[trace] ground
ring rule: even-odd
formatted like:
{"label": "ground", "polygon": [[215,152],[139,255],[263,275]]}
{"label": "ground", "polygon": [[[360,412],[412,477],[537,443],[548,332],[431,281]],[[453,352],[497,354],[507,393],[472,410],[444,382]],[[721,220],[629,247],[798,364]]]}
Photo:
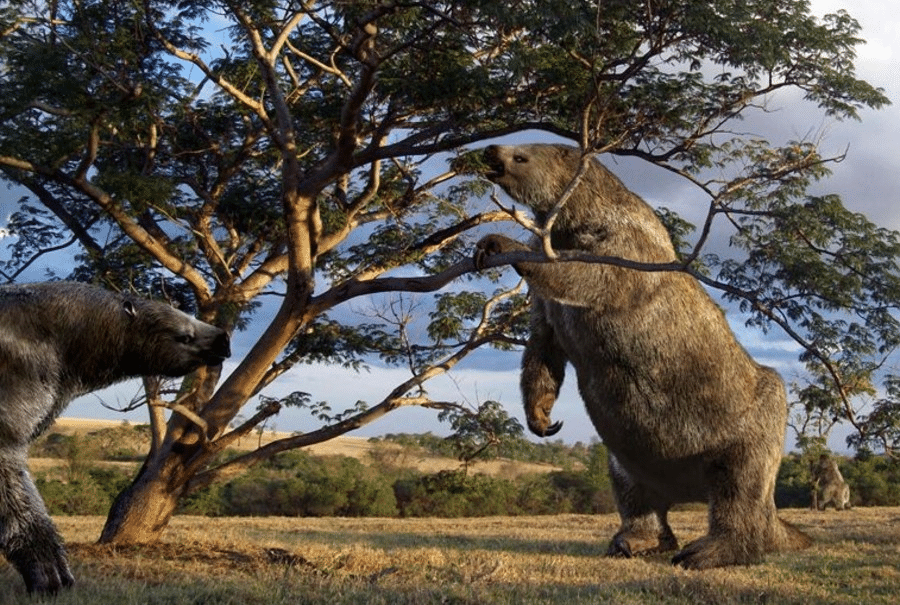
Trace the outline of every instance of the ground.
{"label": "ground", "polygon": [[[134,546],[95,545],[103,520],[99,517],[59,517],[55,519],[68,544],[79,585],[55,599],[55,605],[114,603],[275,605],[301,603],[473,604],[478,603],[776,603],[893,604],[900,589],[900,508],[859,508],[849,511],[785,510],[784,516],[814,537],[816,544],[805,552],[771,555],[763,565],[693,572],[671,567],[665,555],[629,560],[604,558],[606,540],[618,524],[615,515],[572,515],[460,519],[228,518],[176,517],[160,544]],[[0,603],[31,603],[19,578],[9,566],[0,566]],[[671,525],[683,541],[705,532],[704,510],[674,512]]]}

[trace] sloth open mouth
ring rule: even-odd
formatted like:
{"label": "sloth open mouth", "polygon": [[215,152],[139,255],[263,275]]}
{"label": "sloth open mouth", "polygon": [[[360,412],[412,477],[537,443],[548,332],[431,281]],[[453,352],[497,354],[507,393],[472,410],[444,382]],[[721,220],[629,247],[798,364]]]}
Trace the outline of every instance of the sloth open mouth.
{"label": "sloth open mouth", "polygon": [[498,156],[496,149],[491,146],[486,149],[483,156],[484,163],[486,164],[487,168],[483,174],[488,179],[492,181],[505,175],[505,166]]}
{"label": "sloth open mouth", "polygon": [[230,355],[214,354],[212,353],[205,356],[203,360],[204,365],[210,366],[214,366],[221,365]]}
{"label": "sloth open mouth", "polygon": [[231,354],[230,343],[230,339],[225,332],[216,337],[211,349],[207,351],[203,354],[203,361],[205,365],[214,366],[222,364]]}
{"label": "sloth open mouth", "polygon": [[490,180],[495,180],[501,178],[505,173],[504,167],[501,164],[496,166],[489,166],[490,169],[484,173],[485,177]]}

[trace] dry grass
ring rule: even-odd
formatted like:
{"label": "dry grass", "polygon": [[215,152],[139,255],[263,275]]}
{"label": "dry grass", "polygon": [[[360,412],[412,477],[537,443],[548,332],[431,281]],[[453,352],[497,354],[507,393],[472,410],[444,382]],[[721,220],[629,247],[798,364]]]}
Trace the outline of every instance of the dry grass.
{"label": "dry grass", "polygon": [[[817,543],[807,551],[770,556],[761,566],[690,572],[671,567],[664,555],[623,561],[603,557],[606,542],[618,523],[614,515],[461,519],[211,519],[195,517],[176,517],[161,544],[129,547],[100,546],[93,543],[103,522],[98,517],[63,517],[56,520],[68,543],[79,584],[56,598],[55,604],[210,604],[273,605],[303,603],[473,604],[478,603],[662,603],[671,604],[726,603],[828,603],[852,605],[896,602],[900,581],[900,508],[876,508],[843,512],[783,511],[784,517],[809,532]],[[675,512],[671,523],[682,542],[701,535],[706,525],[703,511]],[[15,574],[8,566],[0,570],[0,603],[32,603]]]}

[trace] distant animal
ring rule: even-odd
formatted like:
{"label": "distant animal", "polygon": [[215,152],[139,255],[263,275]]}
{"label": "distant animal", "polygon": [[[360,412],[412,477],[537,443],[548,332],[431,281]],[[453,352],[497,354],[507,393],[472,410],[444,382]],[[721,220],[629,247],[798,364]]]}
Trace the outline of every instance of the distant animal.
{"label": "distant animal", "polygon": [[827,454],[821,454],[813,469],[813,488],[812,492],[813,500],[813,507],[823,511],[830,503],[837,510],[846,510],[851,508],[850,501],[850,490],[840,471],[836,460]]}
{"label": "distant animal", "polygon": [[166,304],[115,293],[87,284],[68,282],[52,282],[0,286],[0,550],[21,574],[29,592],[53,592],[74,582],[62,541],[27,470],[26,457],[29,444],[47,428],[73,398],[129,377],[145,375],[183,376],[204,365],[220,365],[231,353],[228,333],[194,318]]}
{"label": "distant animal", "polygon": [[[775,481],[783,450],[787,413],[785,387],[775,370],[758,365],[737,342],[722,312],[693,277],[680,271],[642,271],[593,262],[521,262],[513,265],[529,284],[532,308],[530,335],[522,357],[521,386],[528,427],[538,435],[554,435],[561,427],[549,419],[569,362],[574,367],[579,391],[595,427],[609,451],[611,478],[622,523],[607,552],[616,556],[677,549],[678,543],[666,519],[672,504],[703,500],[709,504],[709,532],[674,555],[673,563],[696,569],[760,562],[766,552],[807,547],[810,538],[778,517],[774,501]],[[677,260],[669,234],[652,209],[596,160],[591,159],[584,177],[560,212],[551,230],[554,250],[572,250],[648,263],[670,263]],[[583,154],[575,147],[549,144],[489,146],[483,154],[484,175],[531,209],[541,225],[575,175]],[[496,233],[479,240],[473,258],[480,269],[491,255],[537,248]]]}

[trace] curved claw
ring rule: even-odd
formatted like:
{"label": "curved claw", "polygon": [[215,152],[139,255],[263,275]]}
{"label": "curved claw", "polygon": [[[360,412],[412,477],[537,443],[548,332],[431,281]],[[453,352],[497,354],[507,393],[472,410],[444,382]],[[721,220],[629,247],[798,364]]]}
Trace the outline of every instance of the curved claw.
{"label": "curved claw", "polygon": [[546,437],[552,436],[559,432],[563,425],[563,421],[557,421],[546,428],[543,436]]}
{"label": "curved claw", "polygon": [[484,261],[487,256],[484,250],[478,248],[474,253],[472,258],[477,271],[482,271],[484,268]]}
{"label": "curved claw", "polygon": [[631,558],[634,556],[629,543],[622,535],[617,535],[613,537],[606,554],[610,557]]}
{"label": "curved claw", "polygon": [[27,548],[16,548],[6,553],[8,559],[21,574],[29,594],[40,593],[55,594],[61,589],[70,587],[76,582],[70,570],[64,547],[58,544],[37,542],[29,544]]}
{"label": "curved claw", "polygon": [[528,424],[530,430],[536,435],[542,437],[549,437],[554,435],[559,432],[562,427],[563,423],[561,420],[544,427],[535,425],[530,422]]}

